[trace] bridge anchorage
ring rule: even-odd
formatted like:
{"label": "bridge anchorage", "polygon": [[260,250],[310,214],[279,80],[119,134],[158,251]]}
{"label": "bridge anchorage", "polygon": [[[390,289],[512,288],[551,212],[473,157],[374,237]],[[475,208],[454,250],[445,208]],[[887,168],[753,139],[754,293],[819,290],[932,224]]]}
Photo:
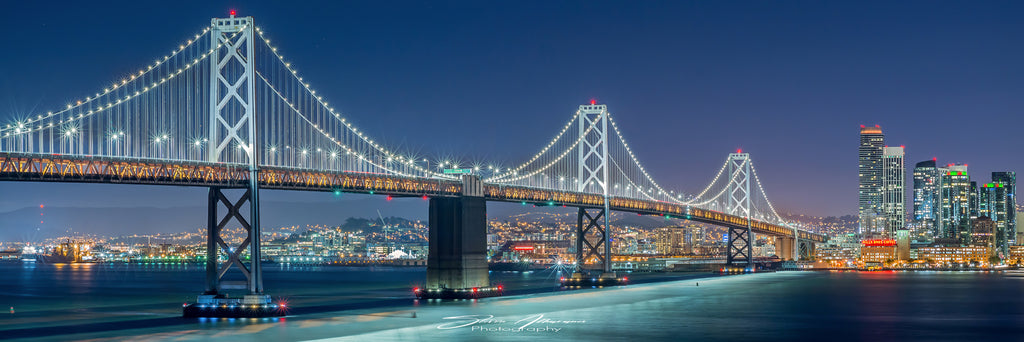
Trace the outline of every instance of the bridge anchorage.
{"label": "bridge anchorage", "polygon": [[[502,294],[502,287],[491,285],[486,268],[486,203],[495,201],[577,208],[574,274],[561,283],[566,286],[599,286],[624,284],[611,261],[615,233],[609,220],[612,211],[690,220],[729,228],[728,263],[753,269],[753,234],[774,237],[779,256],[786,260],[807,257],[826,237],[796,228],[777,214],[763,188],[751,157],[744,153],[731,154],[708,185],[694,196],[664,189],[642,165],[605,104],[582,104],[556,136],[531,158],[518,166],[499,169],[484,179],[474,175],[455,176],[436,172],[418,162],[423,159],[389,150],[355,127],[304,81],[248,17],[214,18],[208,27],[167,56],[93,95],[67,104],[61,110],[30,115],[0,127],[0,181],[139,184],[209,188],[205,285],[196,302],[184,306],[185,317],[260,317],[285,315],[284,306],[273,302],[263,289],[259,190],[346,192],[429,199],[429,246],[427,274],[423,288],[414,290],[417,298],[478,298]],[[245,238],[237,245],[230,244],[225,231],[238,225],[245,231]]]}

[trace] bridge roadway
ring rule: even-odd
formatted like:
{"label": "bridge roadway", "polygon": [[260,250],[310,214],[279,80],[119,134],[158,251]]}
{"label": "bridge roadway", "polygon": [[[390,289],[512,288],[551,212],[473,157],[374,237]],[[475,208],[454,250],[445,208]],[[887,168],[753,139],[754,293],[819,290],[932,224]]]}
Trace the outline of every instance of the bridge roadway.
{"label": "bridge roadway", "polygon": [[[243,165],[173,160],[116,158],[84,155],[59,155],[25,154],[0,152],[0,181],[63,182],[190,186],[232,188],[246,188],[249,176],[248,167]],[[264,189],[309,191],[339,191],[409,197],[457,197],[462,195],[462,181],[416,177],[405,177],[374,173],[336,172],[273,166],[264,166],[259,169],[260,187]],[[604,204],[602,195],[569,191],[494,184],[484,184],[485,199],[489,201],[518,202],[539,205],[602,208]],[[727,227],[746,227],[746,218],[709,210],[658,201],[610,197],[610,210],[692,220]],[[792,237],[794,229],[753,219],[750,226],[755,234]],[[800,230],[799,239],[821,243],[827,240],[826,236]]]}

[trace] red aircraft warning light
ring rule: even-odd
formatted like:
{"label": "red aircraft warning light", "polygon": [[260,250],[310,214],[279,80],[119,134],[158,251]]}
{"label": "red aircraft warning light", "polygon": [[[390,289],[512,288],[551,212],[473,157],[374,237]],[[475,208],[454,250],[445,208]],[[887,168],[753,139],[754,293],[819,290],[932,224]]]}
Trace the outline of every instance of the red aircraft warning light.
{"label": "red aircraft warning light", "polygon": [[596,99],[591,99],[590,102],[591,105],[595,105],[596,103]]}
{"label": "red aircraft warning light", "polygon": [[229,12],[230,16],[233,17],[236,15],[236,10],[232,9]]}

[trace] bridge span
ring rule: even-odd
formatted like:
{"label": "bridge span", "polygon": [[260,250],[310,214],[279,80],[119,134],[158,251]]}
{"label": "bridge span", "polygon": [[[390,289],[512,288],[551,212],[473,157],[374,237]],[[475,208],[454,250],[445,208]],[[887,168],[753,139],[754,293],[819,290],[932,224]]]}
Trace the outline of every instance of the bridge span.
{"label": "bridge span", "polygon": [[[749,153],[730,153],[711,181],[697,194],[668,189],[643,165],[605,104],[581,104],[563,126],[529,159],[520,163],[498,160],[486,170],[486,177],[453,161],[430,161],[408,151],[392,150],[355,126],[305,80],[267,39],[252,17],[236,17],[233,12],[228,18],[213,18],[208,26],[153,63],[51,111],[11,115],[19,119],[0,125],[0,181],[71,182],[208,187],[207,286],[197,302],[214,305],[260,305],[270,303],[262,285],[259,190],[336,191],[426,198],[431,204],[427,289],[464,290],[490,287],[486,259],[486,201],[502,201],[577,208],[576,253],[579,271],[612,278],[610,212],[617,211],[692,220],[722,226],[728,230],[727,263],[754,267],[753,234],[773,236],[783,259],[796,259],[827,237],[804,230],[778,214],[765,191]],[[223,275],[234,268],[245,275],[246,296],[240,301],[227,300]],[[250,233],[240,245],[230,246],[221,238],[221,230],[234,221]],[[224,189],[246,189],[241,197],[231,200]],[[248,213],[241,212],[248,202]]]}
{"label": "bridge span", "polygon": [[[0,152],[0,181],[98,183],[233,188],[244,189],[249,185],[248,165],[151,159],[135,159],[51,154],[47,155],[11,153]],[[462,197],[463,182],[459,180],[406,177],[384,174],[317,170],[266,166],[259,169],[258,176],[261,189],[360,193],[400,197]],[[484,183],[483,195],[486,201],[512,202],[543,206],[563,206],[600,209],[604,206],[605,197],[588,193],[510,185]],[[658,201],[609,196],[609,209],[616,211],[691,220],[726,227],[746,227],[748,218],[695,207]],[[754,233],[780,237],[794,237],[794,229],[752,218],[749,222]],[[824,235],[797,230],[795,238],[820,243],[828,240]]]}

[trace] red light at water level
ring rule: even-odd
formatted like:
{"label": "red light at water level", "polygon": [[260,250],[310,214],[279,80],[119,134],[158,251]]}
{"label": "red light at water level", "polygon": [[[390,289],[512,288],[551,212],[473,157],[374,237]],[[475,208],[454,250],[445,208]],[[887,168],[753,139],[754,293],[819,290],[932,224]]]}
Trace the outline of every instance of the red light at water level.
{"label": "red light at water level", "polygon": [[394,198],[390,195],[387,195],[386,198],[387,201],[390,201]]}
{"label": "red light at water level", "polygon": [[427,195],[423,195],[422,198],[424,200],[429,200],[429,197]]}
{"label": "red light at water level", "polygon": [[39,205],[40,209],[44,208],[44,206],[45,205],[41,204]]}

